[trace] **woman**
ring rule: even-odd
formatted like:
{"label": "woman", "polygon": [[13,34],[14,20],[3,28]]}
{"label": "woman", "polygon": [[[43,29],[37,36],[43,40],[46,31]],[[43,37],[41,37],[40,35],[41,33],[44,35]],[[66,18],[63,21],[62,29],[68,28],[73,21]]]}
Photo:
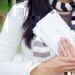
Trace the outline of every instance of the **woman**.
{"label": "woman", "polygon": [[[55,9],[55,6],[57,2],[56,0],[39,0],[30,0],[23,2],[19,4],[14,5],[10,11],[7,15],[2,31],[0,37],[0,75],[60,75],[64,73],[65,72],[69,72],[67,71],[73,72],[71,71],[75,72],[75,60],[74,55],[75,57],[75,51],[74,53],[75,48],[70,42],[69,40],[65,38],[61,38],[58,44],[59,44],[59,52],[60,56],[56,56],[56,54],[51,51],[43,42],[40,38],[36,37],[33,33],[32,30],[35,26],[37,22],[41,19],[53,9]],[[63,11],[61,12],[60,10],[56,9],[61,16],[64,20],[64,21],[70,25],[71,19],[71,9],[67,8],[64,7],[64,3],[68,3],[69,5],[70,1],[72,4],[71,0],[57,0],[62,3]],[[17,63],[13,62],[13,59],[16,53],[16,51],[19,45],[22,45],[23,57],[23,62],[19,63]],[[67,53],[67,57],[64,57],[65,53]],[[46,59],[46,61],[42,61]],[[70,10],[65,10],[68,9]],[[50,2],[52,1],[52,3]],[[72,8],[73,10],[73,7]]]}

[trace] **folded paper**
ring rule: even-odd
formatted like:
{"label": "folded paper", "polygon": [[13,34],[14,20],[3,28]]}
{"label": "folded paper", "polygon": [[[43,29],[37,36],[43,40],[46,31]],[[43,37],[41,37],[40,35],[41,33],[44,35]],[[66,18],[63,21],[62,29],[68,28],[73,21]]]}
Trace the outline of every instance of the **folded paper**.
{"label": "folded paper", "polygon": [[55,52],[58,56],[58,41],[59,41],[61,37],[65,37],[69,39],[73,44],[74,42],[75,36],[75,32],[72,30],[70,28],[65,21],[64,21],[56,10],[52,10],[51,12],[47,14],[44,18],[39,21],[33,29],[33,33],[38,37],[52,50],[54,51],[52,52]]}

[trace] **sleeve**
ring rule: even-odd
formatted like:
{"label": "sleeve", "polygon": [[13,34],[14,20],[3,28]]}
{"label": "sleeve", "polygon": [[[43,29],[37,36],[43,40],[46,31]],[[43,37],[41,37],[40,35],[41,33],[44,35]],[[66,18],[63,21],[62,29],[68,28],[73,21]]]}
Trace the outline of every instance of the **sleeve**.
{"label": "sleeve", "polygon": [[15,56],[16,52],[17,49],[20,44],[22,38],[23,32],[22,26],[24,19],[25,21],[24,15],[21,14],[24,14],[24,10],[21,6],[21,8],[16,6],[17,5],[14,5],[7,15],[6,19],[4,23],[3,28],[0,35],[0,75],[30,75],[31,70],[35,68],[35,67],[39,65],[39,63],[35,63],[35,64],[31,61],[32,62],[28,61],[20,63],[16,63],[16,61],[14,64],[13,60],[14,56]]}
{"label": "sleeve", "polygon": [[[16,6],[15,4],[7,15],[6,19],[3,26],[0,36],[0,62],[8,61],[13,60],[13,58],[20,43],[23,35],[23,28],[22,30],[23,19],[22,15],[19,14],[23,13],[19,11],[24,9],[21,8],[20,10],[20,8],[16,8]],[[15,13],[19,12],[18,13],[17,15],[14,15],[15,11],[17,12]],[[14,13],[13,12],[14,10]]]}
{"label": "sleeve", "polygon": [[53,52],[54,51],[49,48],[48,47],[40,38],[36,36],[35,40],[32,42],[33,54],[34,57],[38,58],[37,61],[38,62],[45,62],[51,59],[57,55]]}

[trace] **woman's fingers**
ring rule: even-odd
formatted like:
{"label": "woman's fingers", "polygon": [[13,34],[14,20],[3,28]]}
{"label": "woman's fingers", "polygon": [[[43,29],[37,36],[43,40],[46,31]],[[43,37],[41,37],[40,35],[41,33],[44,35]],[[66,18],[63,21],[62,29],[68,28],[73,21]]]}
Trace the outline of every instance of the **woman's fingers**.
{"label": "woman's fingers", "polygon": [[59,50],[58,48],[59,52],[59,56],[64,56],[66,53],[63,46],[62,45],[61,41],[58,42]]}
{"label": "woman's fingers", "polygon": [[71,43],[69,39],[65,39],[66,42],[70,51],[72,56],[75,56],[75,46]]}
{"label": "woman's fingers", "polygon": [[71,51],[70,47],[69,49],[70,41],[68,45],[68,41],[67,38],[63,38],[62,40],[61,38],[61,42],[64,48],[67,55],[68,56],[72,56]]}
{"label": "woman's fingers", "polygon": [[75,72],[75,66],[71,66],[69,67],[64,67],[63,66],[62,71],[67,72]]}
{"label": "woman's fingers", "polygon": [[64,72],[70,72],[75,71],[75,58],[71,57],[63,57],[59,58],[61,59],[63,63],[61,65],[61,71]]}
{"label": "woman's fingers", "polygon": [[[54,58],[49,60],[42,64],[44,65],[44,66],[47,70],[48,71],[51,73],[57,73],[65,72],[71,70],[69,71],[75,70],[75,58],[71,57],[61,57],[58,56],[54,57]],[[55,75],[57,74],[53,74]]]}
{"label": "woman's fingers", "polygon": [[75,57],[60,57],[60,61],[61,59],[62,61],[68,63],[66,62],[73,63],[75,64]]}
{"label": "woman's fingers", "polygon": [[69,49],[70,42],[65,38],[61,38],[59,44],[59,51],[60,55],[65,56],[72,56],[71,50],[69,50],[73,48],[72,47],[71,45]]}
{"label": "woman's fingers", "polygon": [[69,40],[66,38],[61,38],[58,44],[59,46],[59,52],[60,56],[63,56],[59,59],[63,60],[61,61],[65,63],[63,63],[61,68],[63,72],[69,72],[67,71],[71,72],[75,71],[75,60],[74,55],[75,57],[75,50],[74,52],[75,48],[73,45],[74,44],[71,44],[70,40]]}

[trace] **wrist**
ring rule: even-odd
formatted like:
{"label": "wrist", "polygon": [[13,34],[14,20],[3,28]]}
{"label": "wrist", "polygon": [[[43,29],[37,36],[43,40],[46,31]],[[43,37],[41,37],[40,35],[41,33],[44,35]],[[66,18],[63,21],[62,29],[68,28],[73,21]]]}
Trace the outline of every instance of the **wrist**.
{"label": "wrist", "polygon": [[49,75],[49,72],[47,68],[43,62],[42,64],[41,64],[35,68],[31,71],[30,75]]}

